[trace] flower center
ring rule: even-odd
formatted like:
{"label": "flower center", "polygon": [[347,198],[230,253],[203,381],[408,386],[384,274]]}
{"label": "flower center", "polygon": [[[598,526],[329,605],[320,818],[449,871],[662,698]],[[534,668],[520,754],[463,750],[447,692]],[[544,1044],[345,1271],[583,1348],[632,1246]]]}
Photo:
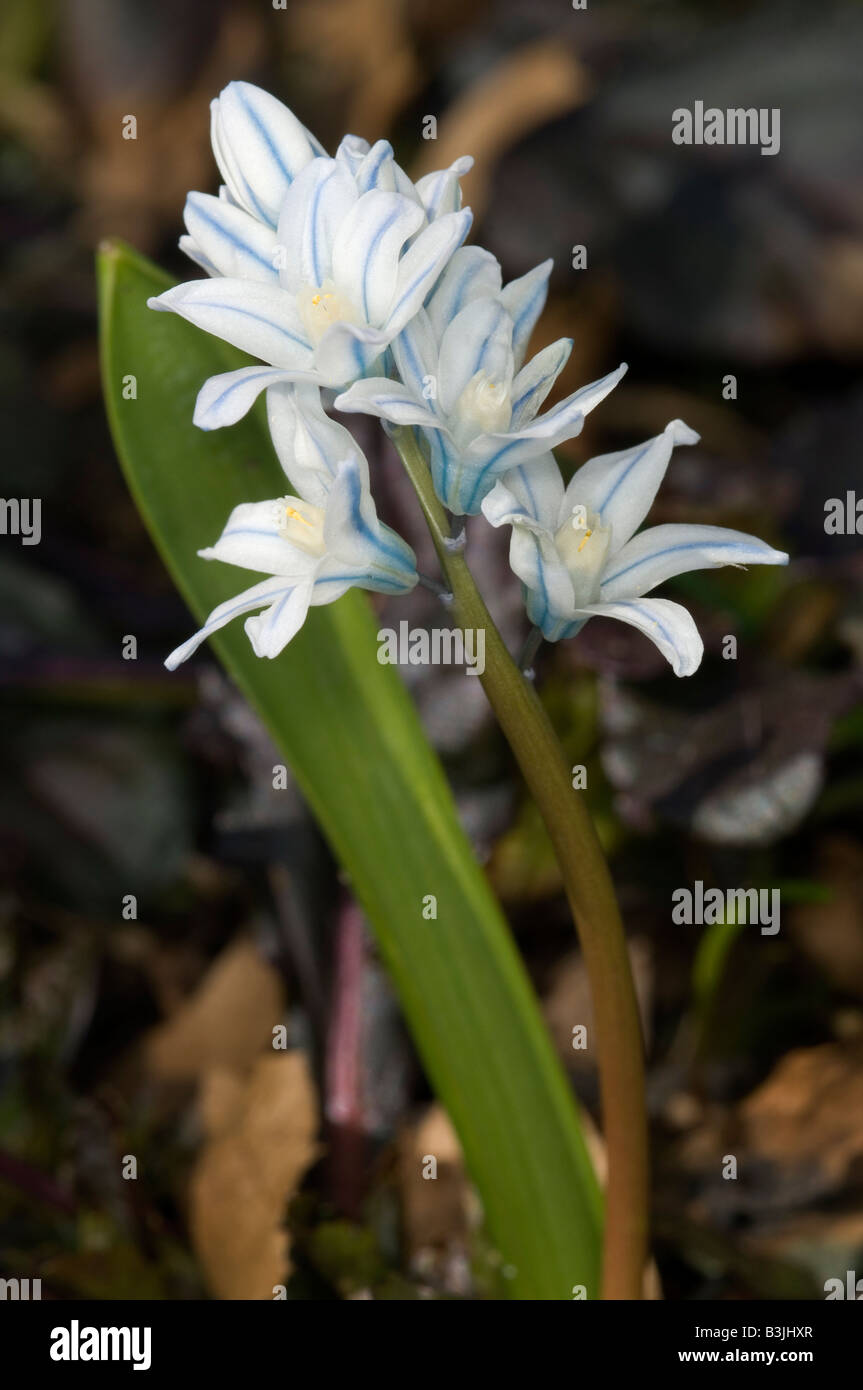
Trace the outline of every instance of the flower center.
{"label": "flower center", "polygon": [[324,511],[290,495],[277,500],[275,507],[275,519],[279,535],[297,548],[314,557],[322,556],[325,552],[323,533]]}
{"label": "flower center", "polygon": [[581,503],[573,507],[571,514],[558,529],[555,535],[555,542],[558,553],[566,566],[572,581],[576,606],[593,602],[599,597],[601,577],[605,564],[611,539],[611,527],[603,527],[597,514],[589,512]]}
{"label": "flower center", "polygon": [[304,327],[311,343],[316,346],[330,327],[339,322],[358,323],[357,311],[349,298],[338,290],[331,279],[326,279],[320,287],[308,286],[302,287],[297,296],[297,306]]}
{"label": "flower center", "polygon": [[511,420],[510,386],[505,382],[492,382],[484,372],[480,371],[470,380],[458,399],[451,414],[450,428],[458,444],[462,447],[481,434],[505,431],[509,427]]}

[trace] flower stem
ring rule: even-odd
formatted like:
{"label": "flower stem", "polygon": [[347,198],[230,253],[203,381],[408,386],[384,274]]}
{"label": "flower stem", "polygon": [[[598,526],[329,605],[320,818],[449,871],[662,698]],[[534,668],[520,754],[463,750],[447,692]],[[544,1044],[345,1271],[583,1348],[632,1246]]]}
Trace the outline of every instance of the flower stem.
{"label": "flower stem", "polygon": [[533,627],[526,640],[518,663],[520,670],[526,674],[532,671],[533,663],[543,641],[543,635],[539,627]]}
{"label": "flower stem", "polygon": [[487,696],[543,818],[559,864],[578,933],[592,992],[603,1123],[608,1165],[603,1253],[602,1297],[606,1299],[641,1299],[648,1240],[648,1150],[643,1047],[639,1014],[625,936],[611,877],[595,828],[581,794],[573,789],[568,764],[550,721],[530,681],[519,671],[491,618],[466,563],[463,548],[453,548],[447,516],[434,490],[427,464],[412,430],[401,428],[392,436],[421,504],[461,627],[485,631],[485,672],[481,678]]}

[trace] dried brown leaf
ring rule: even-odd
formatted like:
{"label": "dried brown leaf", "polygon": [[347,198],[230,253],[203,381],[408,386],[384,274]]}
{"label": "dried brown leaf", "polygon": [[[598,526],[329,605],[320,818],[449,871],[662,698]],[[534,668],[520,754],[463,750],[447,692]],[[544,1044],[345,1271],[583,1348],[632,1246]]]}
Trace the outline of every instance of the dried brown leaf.
{"label": "dried brown leaf", "polygon": [[173,1017],[155,1028],[144,1043],[143,1053],[145,1068],[158,1079],[169,1081],[193,1080],[212,1067],[222,1066],[240,1069],[250,1064],[272,1037],[272,1029],[280,1020],[285,1006],[281,982],[275,970],[263,960],[251,942],[241,938],[228,946],[215,960],[199,986]]}
{"label": "dried brown leaf", "polygon": [[227,1300],[273,1299],[273,1289],[284,1282],[290,1269],[289,1238],[283,1223],[286,1205],[318,1151],[316,1140],[319,1119],[316,1095],[305,1055],[299,1051],[261,1056],[247,1075],[219,1067],[209,1074],[202,1089],[202,1117],[210,1133],[189,1184],[189,1215],[191,1236],[207,1282],[216,1297]]}

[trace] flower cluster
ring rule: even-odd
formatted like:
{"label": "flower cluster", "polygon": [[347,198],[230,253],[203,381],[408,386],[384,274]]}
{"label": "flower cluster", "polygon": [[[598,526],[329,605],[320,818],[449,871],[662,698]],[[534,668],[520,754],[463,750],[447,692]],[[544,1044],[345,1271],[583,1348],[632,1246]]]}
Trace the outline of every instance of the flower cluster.
{"label": "flower cluster", "polygon": [[528,341],[545,302],[551,261],[503,286],[500,266],[488,250],[464,245],[472,215],[461,204],[460,177],[472,166],[469,157],[413,183],[395,160],[390,144],[346,136],[332,159],[286,107],[259,88],[235,81],[212,104],[212,146],[224,182],[217,197],[193,192],[187,199],[182,248],[210,277],[181,284],[149,302],[152,308],[172,311],[252,355],[262,363],[211,378],[201,387],[194,420],[203,430],[232,425],[265,391],[270,432],[291,491],[279,499],[235,507],[217,543],[199,554],[268,576],[211,613],[203,629],[167,658],[173,669],[209,635],[242,613],[256,654],[277,656],[302,625],[309,607],[334,601],[353,585],[389,593],[408,593],[418,581],[414,551],[376,516],[366,460],[350,432],[326,413],[323,392],[340,412],[360,412],[417,432],[440,500],[455,515],[483,514],[493,526],[511,526],[510,564],[522,583],[529,618],[550,642],[574,635],[592,615],[615,617],[645,632],[682,676],[698,668],[703,646],[692,618],[680,604],[644,596],[669,577],[700,567],[787,562],[788,556],[743,533],[710,526],[663,525],[637,533],[657,493],[675,444],[693,444],[699,438],[679,420],[642,446],[589,460],[566,488],[551,450],[581,432],[585,416],[616,386],[626,364],[546,410],[543,405],[568,359],[573,341],[562,338],[525,361]]}

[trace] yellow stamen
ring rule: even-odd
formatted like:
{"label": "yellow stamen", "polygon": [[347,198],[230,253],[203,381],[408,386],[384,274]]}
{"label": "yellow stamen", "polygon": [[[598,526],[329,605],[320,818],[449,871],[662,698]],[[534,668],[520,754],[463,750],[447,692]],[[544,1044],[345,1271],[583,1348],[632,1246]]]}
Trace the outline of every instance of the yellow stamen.
{"label": "yellow stamen", "polygon": [[312,523],[307,520],[298,510],[290,506],[286,506],[285,513],[288,518],[299,521],[305,525],[311,527]]}
{"label": "yellow stamen", "polygon": [[583,538],[579,544],[577,548],[578,553],[580,553],[594,532],[590,529],[586,531],[586,532]]}

